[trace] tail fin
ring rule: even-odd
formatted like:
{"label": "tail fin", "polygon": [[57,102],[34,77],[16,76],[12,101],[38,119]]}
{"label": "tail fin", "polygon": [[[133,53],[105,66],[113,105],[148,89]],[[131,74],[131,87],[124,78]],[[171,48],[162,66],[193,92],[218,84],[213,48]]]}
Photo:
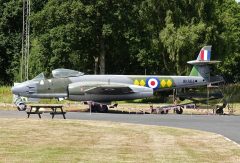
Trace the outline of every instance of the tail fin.
{"label": "tail fin", "polygon": [[211,55],[211,46],[204,46],[199,53],[197,60],[200,61],[210,61]]}
{"label": "tail fin", "polygon": [[199,76],[203,77],[206,81],[210,81],[210,69],[209,65],[218,63],[221,61],[211,61],[211,47],[213,46],[204,46],[199,53],[199,54],[196,60],[190,61],[186,63],[188,63],[193,65],[193,67],[189,76]]}

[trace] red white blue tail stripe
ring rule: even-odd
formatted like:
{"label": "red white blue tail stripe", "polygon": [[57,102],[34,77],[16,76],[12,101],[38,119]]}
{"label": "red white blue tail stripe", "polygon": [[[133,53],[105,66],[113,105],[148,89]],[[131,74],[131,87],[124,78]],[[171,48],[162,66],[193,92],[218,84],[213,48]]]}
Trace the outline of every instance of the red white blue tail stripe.
{"label": "red white blue tail stripe", "polygon": [[194,65],[208,65],[218,63],[221,61],[211,61],[211,50],[212,46],[204,46],[200,51],[198,56],[197,59],[197,60],[188,61],[187,63]]}
{"label": "red white blue tail stripe", "polygon": [[205,61],[210,61],[211,53],[209,50],[203,49],[202,49],[199,54],[198,59],[198,60]]}

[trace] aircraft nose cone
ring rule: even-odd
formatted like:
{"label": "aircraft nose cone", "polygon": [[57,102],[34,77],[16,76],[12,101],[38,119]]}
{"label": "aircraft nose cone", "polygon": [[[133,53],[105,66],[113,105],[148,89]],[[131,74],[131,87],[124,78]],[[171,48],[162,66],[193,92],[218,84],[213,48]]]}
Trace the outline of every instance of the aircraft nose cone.
{"label": "aircraft nose cone", "polygon": [[19,95],[25,91],[25,88],[22,86],[20,85],[16,85],[18,86],[13,86],[12,89],[12,93],[16,95]]}

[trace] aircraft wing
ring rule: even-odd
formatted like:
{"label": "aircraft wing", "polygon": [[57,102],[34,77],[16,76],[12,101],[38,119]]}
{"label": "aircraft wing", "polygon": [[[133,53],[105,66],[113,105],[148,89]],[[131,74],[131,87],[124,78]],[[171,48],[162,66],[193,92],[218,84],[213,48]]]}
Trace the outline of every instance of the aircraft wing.
{"label": "aircraft wing", "polygon": [[147,87],[140,86],[134,85],[125,84],[121,83],[114,83],[96,82],[77,82],[79,83],[74,83],[70,84],[68,90],[69,90],[69,94],[83,94],[108,95],[120,95],[137,93],[144,92],[152,92],[152,89]]}
{"label": "aircraft wing", "polygon": [[153,89],[147,87],[135,85],[119,83],[98,82],[92,81],[94,82],[80,82],[69,84],[68,90],[69,98],[69,99],[73,100],[88,101],[99,101],[97,102],[103,101],[107,101],[128,100],[141,98],[144,98],[153,96]]}

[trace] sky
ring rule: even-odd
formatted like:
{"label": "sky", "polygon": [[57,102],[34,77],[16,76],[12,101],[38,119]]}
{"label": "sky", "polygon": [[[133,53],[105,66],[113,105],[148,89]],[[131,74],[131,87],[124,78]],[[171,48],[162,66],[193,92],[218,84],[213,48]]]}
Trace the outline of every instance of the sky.
{"label": "sky", "polygon": [[240,0],[235,0],[238,2],[240,2]]}

